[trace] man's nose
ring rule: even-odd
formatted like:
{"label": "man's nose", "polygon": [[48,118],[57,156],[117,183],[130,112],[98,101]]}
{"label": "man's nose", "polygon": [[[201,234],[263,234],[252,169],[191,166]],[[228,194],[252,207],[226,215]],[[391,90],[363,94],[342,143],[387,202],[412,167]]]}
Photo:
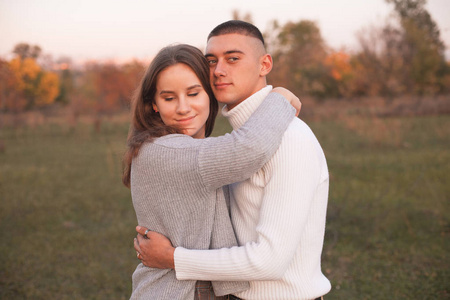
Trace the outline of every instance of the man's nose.
{"label": "man's nose", "polygon": [[214,75],[217,77],[222,77],[226,75],[226,71],[225,64],[219,60],[216,65],[214,69]]}

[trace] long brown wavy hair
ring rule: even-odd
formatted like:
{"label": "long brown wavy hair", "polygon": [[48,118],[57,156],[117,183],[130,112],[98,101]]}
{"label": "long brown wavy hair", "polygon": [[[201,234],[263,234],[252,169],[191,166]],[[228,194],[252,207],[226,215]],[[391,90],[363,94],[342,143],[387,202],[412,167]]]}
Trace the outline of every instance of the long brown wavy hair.
{"label": "long brown wavy hair", "polygon": [[192,69],[199,79],[210,100],[210,112],[205,127],[205,137],[209,136],[212,132],[215,120],[218,110],[218,103],[214,95],[210,85],[209,76],[210,69],[207,61],[200,50],[192,46],[183,44],[168,46],[160,50],[149,66],[132,98],[131,109],[131,122],[127,142],[127,150],[123,159],[123,172],[122,181],[125,186],[130,187],[131,181],[131,167],[132,159],[137,156],[142,145],[146,142],[150,142],[155,138],[174,133],[181,133],[179,129],[165,125],[158,113],[154,111],[152,105],[155,101],[156,87],[158,75],[164,70],[170,66],[180,63],[187,65]]}

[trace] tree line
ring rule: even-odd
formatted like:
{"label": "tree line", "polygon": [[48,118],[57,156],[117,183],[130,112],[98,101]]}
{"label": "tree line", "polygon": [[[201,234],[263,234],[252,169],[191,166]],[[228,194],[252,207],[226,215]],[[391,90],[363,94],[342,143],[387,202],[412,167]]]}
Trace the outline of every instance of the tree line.
{"label": "tree line", "polygon": [[[445,46],[440,36],[439,28],[425,7],[426,0],[385,0],[393,6],[393,16],[383,24],[364,29],[357,36],[359,47],[358,51],[334,50],[328,46],[315,22],[307,20],[282,24],[273,20],[264,34],[269,52],[273,56],[275,64],[269,78],[270,84],[285,86],[298,95],[309,95],[317,99],[348,99],[369,96],[380,96],[391,99],[400,95],[427,95],[448,94],[450,90],[450,66],[445,57]],[[54,62],[47,56],[43,55],[40,47],[23,43],[15,46],[13,50],[14,57],[9,60],[0,58],[0,111],[17,113],[27,110],[44,108],[56,103],[70,106],[75,118],[79,115],[88,112],[99,116],[116,112],[128,106],[130,98],[148,63],[136,60],[122,64],[111,62],[102,63],[93,61],[87,63],[81,68],[73,68],[70,58],[62,58]],[[252,22],[251,15],[240,16],[236,10],[232,17]]]}
{"label": "tree line", "polygon": [[114,113],[128,106],[132,94],[142,76],[146,66],[144,62],[135,60],[122,64],[111,62],[103,62],[91,61],[87,62],[81,67],[74,67],[70,58],[64,57],[54,61],[43,55],[39,46],[34,46],[24,43],[15,46],[13,51],[14,57],[9,61],[0,58],[0,111],[16,113],[34,109],[44,109],[56,104],[69,106],[73,117],[77,118],[83,114],[90,113],[97,117]]}
{"label": "tree line", "polygon": [[281,27],[275,20],[266,34],[275,63],[274,69],[271,73],[271,78],[276,85],[285,85],[300,95],[305,93],[321,99],[332,98],[349,98],[365,96],[381,96],[390,98],[406,94],[421,95],[435,95],[450,92],[450,66],[445,57],[445,46],[440,36],[439,28],[425,7],[426,0],[387,0],[393,7],[393,16],[380,26],[374,26],[364,29],[357,35],[359,50],[352,53],[343,50],[337,51],[329,48],[321,35],[320,30],[314,22],[305,20],[296,23],[290,22]]}

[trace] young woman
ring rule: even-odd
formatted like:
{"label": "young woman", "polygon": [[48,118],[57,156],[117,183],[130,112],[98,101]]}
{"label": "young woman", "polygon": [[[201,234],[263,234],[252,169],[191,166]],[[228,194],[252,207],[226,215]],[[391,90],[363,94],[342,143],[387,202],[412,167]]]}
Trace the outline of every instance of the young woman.
{"label": "young woman", "polygon": [[[205,138],[211,134],[218,107],[209,83],[209,66],[201,51],[189,45],[177,45],[163,48],[152,61],[133,99],[131,124],[128,139],[128,149],[125,155],[123,181],[126,186],[130,187],[138,224],[169,237],[175,247],[180,246],[195,249],[206,249],[228,247],[237,245],[229,217],[226,200],[222,186],[247,179],[265,164],[275,152],[280,144],[283,133],[293,119],[295,110],[281,94],[274,92],[269,95],[245,125],[238,130],[224,136],[213,138]],[[139,264],[133,275],[133,289],[131,299],[199,299],[204,282],[198,283],[194,281],[177,281],[174,270],[152,269]],[[248,282],[212,282],[215,295],[222,296],[248,288]]]}

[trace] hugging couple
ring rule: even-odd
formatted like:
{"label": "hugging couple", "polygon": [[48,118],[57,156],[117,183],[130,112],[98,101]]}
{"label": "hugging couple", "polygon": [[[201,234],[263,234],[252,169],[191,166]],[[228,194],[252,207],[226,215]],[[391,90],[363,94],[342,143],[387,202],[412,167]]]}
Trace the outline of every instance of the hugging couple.
{"label": "hugging couple", "polygon": [[[301,107],[299,99],[286,89],[267,85],[266,76],[273,68],[272,57],[266,52],[263,36],[257,27],[242,21],[233,20],[218,25],[208,36],[205,54],[196,48],[185,44],[164,47],[151,62],[132,100],[132,115],[124,163],[123,183],[130,188],[138,223],[134,246],[140,263],[133,274],[132,299],[182,300],[187,299],[283,299],[321,299],[332,287],[321,271],[321,255],[323,246],[329,183],[327,164],[322,148],[310,128],[297,117]],[[210,137],[219,107],[218,102],[224,104],[222,112],[233,128],[232,133],[217,137]]]}

